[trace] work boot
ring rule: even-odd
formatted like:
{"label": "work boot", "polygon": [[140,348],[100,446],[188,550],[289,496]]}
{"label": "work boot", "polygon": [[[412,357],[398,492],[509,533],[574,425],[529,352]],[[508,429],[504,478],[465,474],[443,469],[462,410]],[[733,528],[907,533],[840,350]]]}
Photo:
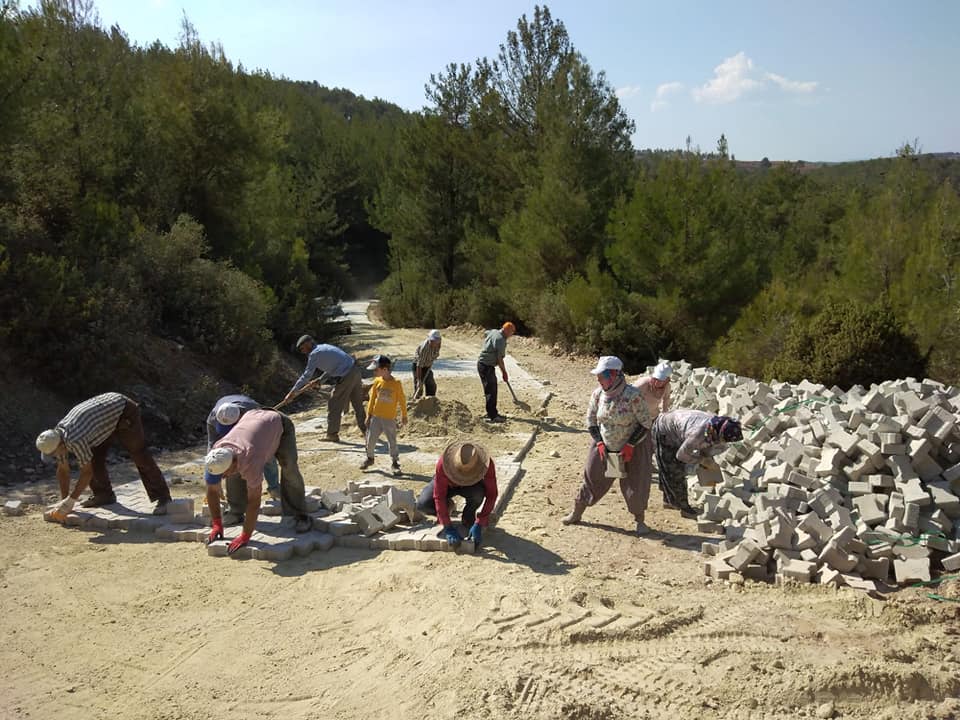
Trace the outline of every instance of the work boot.
{"label": "work boot", "polygon": [[635,530],[637,537],[642,537],[650,533],[651,529],[641,520],[637,520],[636,525],[636,530]]}
{"label": "work boot", "polygon": [[275,501],[280,501],[282,496],[281,495],[281,491],[277,488],[268,488],[268,494],[271,499]]}
{"label": "work boot", "polygon": [[580,503],[575,503],[573,510],[566,516],[561,519],[562,524],[566,525],[577,524],[581,521],[583,513],[586,507],[586,506]]}
{"label": "work boot", "polygon": [[680,514],[682,518],[691,519],[696,519],[698,516],[698,511],[689,505],[685,505],[680,507]]}
{"label": "work boot", "polygon": [[241,513],[236,513],[228,510],[227,512],[223,513],[221,518],[224,526],[230,526],[240,524],[242,524],[244,520],[244,515]]}
{"label": "work boot", "polygon": [[295,526],[295,531],[298,533],[304,533],[309,531],[312,527],[312,519],[306,515],[300,515],[296,517]]}
{"label": "work boot", "polygon": [[360,465],[359,467],[362,471],[370,467],[374,464],[374,458],[368,456]]}
{"label": "work boot", "polygon": [[401,468],[398,460],[394,460],[392,464],[392,468],[391,468],[393,476],[397,477],[401,475]]}
{"label": "work boot", "polygon": [[113,504],[117,502],[116,496],[114,495],[99,497],[92,495],[88,498],[79,504],[84,508],[95,508]]}
{"label": "work boot", "polygon": [[325,441],[330,442],[336,443],[340,443],[339,434],[333,433],[329,433],[325,435]]}
{"label": "work boot", "polygon": [[168,506],[169,500],[159,500],[156,505],[152,512],[153,516],[163,516],[168,514]]}

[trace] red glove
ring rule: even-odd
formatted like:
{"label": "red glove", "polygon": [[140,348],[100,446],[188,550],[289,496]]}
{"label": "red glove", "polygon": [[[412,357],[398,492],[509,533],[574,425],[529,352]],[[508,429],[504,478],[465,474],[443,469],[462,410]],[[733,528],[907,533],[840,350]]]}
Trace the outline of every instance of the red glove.
{"label": "red glove", "polygon": [[246,533],[241,533],[238,537],[231,542],[227,551],[229,556],[244,546],[250,541],[251,535]]}
{"label": "red glove", "polygon": [[606,454],[606,450],[605,443],[601,441],[596,444],[599,456],[600,456],[601,460],[605,460]]}
{"label": "red glove", "polygon": [[622,458],[625,463],[629,463],[632,459],[634,455],[635,450],[635,446],[630,444],[626,444],[621,448],[620,454]]}
{"label": "red glove", "polygon": [[214,519],[212,522],[212,526],[211,531],[207,539],[207,544],[224,538],[224,527],[221,519]]}

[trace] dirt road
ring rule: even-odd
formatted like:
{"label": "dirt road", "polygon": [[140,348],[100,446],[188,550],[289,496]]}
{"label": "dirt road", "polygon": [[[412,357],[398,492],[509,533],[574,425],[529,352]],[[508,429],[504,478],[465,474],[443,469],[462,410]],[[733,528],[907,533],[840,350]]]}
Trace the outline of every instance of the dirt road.
{"label": "dirt road", "polygon": [[[511,371],[520,399],[537,407],[544,379],[556,395],[548,408],[551,416],[523,465],[525,472],[483,555],[337,549],[281,563],[210,558],[198,544],[157,542],[116,531],[86,532],[43,522],[38,512],[0,520],[0,717],[25,718],[417,718],[581,718],[949,718],[959,712],[960,603],[931,601],[925,589],[908,589],[883,602],[846,589],[709,584],[703,579],[696,524],[660,508],[660,494],[654,489],[648,523],[660,532],[642,540],[629,535],[631,520],[616,489],[587,514],[582,526],[561,526],[577,484],[588,439],[581,420],[593,381],[585,361],[553,355],[533,341],[513,338]],[[439,386],[440,415],[414,418],[402,438],[403,485],[419,490],[429,479],[438,452],[451,435],[471,435],[500,455],[518,449],[536,421],[502,395],[500,409],[513,418],[501,427],[483,423],[480,380],[470,372],[480,341],[476,332],[445,331]],[[322,441],[323,407],[306,399],[293,406],[307,483],[335,488],[360,477],[361,444],[350,414],[346,417],[340,446]],[[408,359],[425,332],[357,324],[348,347],[363,358],[381,350]],[[161,458],[167,473],[184,478],[175,494],[200,496],[199,467],[182,463],[199,455],[199,449]],[[387,471],[388,458],[382,449],[369,478]],[[130,477],[128,466],[113,468],[117,480]],[[939,589],[940,594],[957,596],[956,582]]]}

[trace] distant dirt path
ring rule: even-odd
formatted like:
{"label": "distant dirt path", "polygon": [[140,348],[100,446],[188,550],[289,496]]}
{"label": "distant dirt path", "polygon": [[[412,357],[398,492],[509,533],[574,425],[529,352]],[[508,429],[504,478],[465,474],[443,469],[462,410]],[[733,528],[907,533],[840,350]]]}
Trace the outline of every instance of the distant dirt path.
{"label": "distant dirt path", "polygon": [[[483,554],[351,551],[340,548],[278,564],[209,558],[195,543],[155,543],[116,532],[82,532],[44,523],[38,514],[0,519],[0,699],[0,718],[283,718],[576,719],[813,717],[818,707],[833,699],[838,718],[948,718],[959,709],[952,697],[960,692],[957,603],[935,603],[921,590],[907,590],[885,603],[837,588],[705,585],[695,524],[660,509],[660,493],[653,491],[649,524],[661,533],[641,541],[627,533],[631,519],[616,489],[587,513],[582,527],[560,525],[578,482],[587,442],[582,419],[592,380],[587,362],[551,355],[534,341],[513,338],[508,349],[527,374],[510,364],[520,399],[537,407],[544,379],[556,395],[548,409],[555,421],[544,426],[525,463],[515,495]],[[429,478],[438,452],[453,434],[475,437],[497,454],[516,449],[537,421],[517,411],[505,392],[500,409],[513,417],[502,427],[480,421],[483,404],[479,379],[468,371],[479,349],[479,334],[445,330],[442,359],[450,372],[438,372],[441,415],[418,419],[402,437],[403,484],[418,491]],[[293,406],[307,483],[336,488],[362,475],[356,466],[363,453],[350,413],[345,418],[340,446],[322,441],[323,405],[309,398]],[[345,345],[362,359],[382,350],[407,363],[426,330],[390,329],[357,322]],[[173,491],[197,497],[201,491],[197,450],[164,456],[162,465],[184,479]],[[386,448],[380,448],[370,478],[387,470]],[[131,475],[123,464],[112,470],[118,479]],[[401,363],[399,375],[412,392],[410,376]]]}

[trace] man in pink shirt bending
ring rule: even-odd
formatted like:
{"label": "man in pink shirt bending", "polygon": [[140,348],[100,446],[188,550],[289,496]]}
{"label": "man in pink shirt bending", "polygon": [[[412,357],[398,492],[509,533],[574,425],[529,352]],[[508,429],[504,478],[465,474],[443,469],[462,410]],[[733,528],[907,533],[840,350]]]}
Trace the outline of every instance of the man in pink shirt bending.
{"label": "man in pink shirt bending", "polygon": [[228,435],[216,442],[206,456],[207,478],[207,500],[212,519],[212,529],[207,543],[223,538],[223,524],[220,505],[220,477],[224,475],[228,488],[228,496],[240,498],[245,507],[242,532],[229,546],[227,553],[231,554],[248,543],[254,530],[259,512],[264,466],[270,458],[276,457],[280,468],[281,507],[283,515],[294,515],[296,519],[296,532],[307,532],[313,524],[306,510],[304,482],[298,466],[295,428],[289,417],[274,410],[252,409],[243,414]]}
{"label": "man in pink shirt bending", "polygon": [[450,545],[458,546],[463,539],[459,531],[451,522],[448,499],[454,496],[464,497],[466,502],[461,517],[462,525],[468,529],[467,538],[475,543],[475,550],[479,549],[482,538],[482,528],[487,526],[498,495],[495,464],[485,449],[474,443],[457,441],[449,444],[437,462],[434,477],[421,492],[416,508],[427,514],[436,515],[444,530],[444,536]]}

